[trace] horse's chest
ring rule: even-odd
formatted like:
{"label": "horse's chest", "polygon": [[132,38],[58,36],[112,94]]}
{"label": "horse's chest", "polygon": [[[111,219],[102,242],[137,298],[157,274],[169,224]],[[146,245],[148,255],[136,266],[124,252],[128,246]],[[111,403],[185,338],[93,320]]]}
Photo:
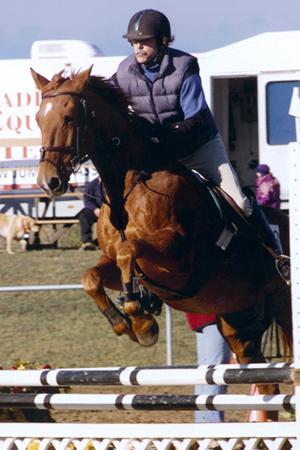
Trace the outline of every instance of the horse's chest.
{"label": "horse's chest", "polygon": [[[112,225],[109,218],[109,213],[105,213],[102,217],[98,224],[98,228],[97,233],[100,246],[103,252],[113,259],[115,259],[118,251],[118,248],[122,240],[121,231],[115,229]],[[143,229],[133,224],[130,220],[126,227],[125,232],[126,239],[141,239],[144,235]]]}

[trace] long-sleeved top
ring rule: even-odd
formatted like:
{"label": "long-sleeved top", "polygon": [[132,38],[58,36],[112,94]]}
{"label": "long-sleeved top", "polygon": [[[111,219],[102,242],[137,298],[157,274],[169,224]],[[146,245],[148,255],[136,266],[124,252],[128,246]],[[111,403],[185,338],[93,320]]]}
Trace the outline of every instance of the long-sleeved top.
{"label": "long-sleeved top", "polygon": [[[189,75],[188,77],[183,80],[179,95],[179,104],[183,115],[183,119],[187,119],[194,116],[199,113],[203,110],[207,108],[207,104],[205,98],[202,86],[201,79],[198,73],[194,73]],[[145,76],[153,83],[158,75],[161,65],[157,64],[149,67],[142,64],[142,68]]]}
{"label": "long-sleeved top", "polygon": [[91,181],[86,184],[84,191],[84,198],[83,196],[84,206],[87,208],[93,210],[97,208],[102,207],[101,206],[103,202],[103,198],[100,179],[97,177]]}

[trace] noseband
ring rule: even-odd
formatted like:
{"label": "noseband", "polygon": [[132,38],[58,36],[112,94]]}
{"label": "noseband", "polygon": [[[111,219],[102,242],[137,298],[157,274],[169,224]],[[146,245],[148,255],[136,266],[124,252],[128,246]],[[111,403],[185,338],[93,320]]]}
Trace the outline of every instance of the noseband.
{"label": "noseband", "polygon": [[[85,153],[82,156],[81,149],[84,140],[81,131],[81,127],[77,125],[76,132],[75,145],[69,146],[42,146],[40,150],[41,154],[40,162],[47,162],[55,166],[58,172],[69,178],[72,173],[77,173],[83,163],[89,159],[89,155]],[[42,99],[58,97],[58,96],[67,95],[79,97],[79,103],[82,113],[83,111],[84,124],[84,128],[86,130],[89,116],[87,104],[87,101],[82,94],[70,91],[64,91],[62,92],[57,92],[55,93],[42,95]],[[66,154],[74,155],[70,162],[71,166],[71,170],[67,170],[62,163],[62,158],[59,158],[59,164],[55,164],[55,163],[46,157],[46,152],[59,152],[61,156],[68,155]],[[93,113],[91,112],[91,118]]]}

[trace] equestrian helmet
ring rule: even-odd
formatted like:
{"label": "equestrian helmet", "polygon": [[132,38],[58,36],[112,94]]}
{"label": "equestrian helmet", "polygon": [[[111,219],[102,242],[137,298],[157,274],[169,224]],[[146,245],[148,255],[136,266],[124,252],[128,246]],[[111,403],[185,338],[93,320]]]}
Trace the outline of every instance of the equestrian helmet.
{"label": "equestrian helmet", "polygon": [[171,30],[170,23],[167,17],[162,13],[158,11],[151,9],[145,9],[134,14],[131,18],[128,25],[127,33],[123,35],[123,38],[128,39],[128,41],[137,40],[145,40],[153,38],[161,38],[166,37],[169,41],[171,38]]}

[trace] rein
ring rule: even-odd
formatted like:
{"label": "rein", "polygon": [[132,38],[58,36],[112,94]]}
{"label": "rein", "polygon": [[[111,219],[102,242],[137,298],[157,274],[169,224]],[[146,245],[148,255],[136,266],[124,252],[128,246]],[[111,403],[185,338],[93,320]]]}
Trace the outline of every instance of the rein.
{"label": "rein", "polygon": [[[128,198],[138,184],[143,183],[145,187],[149,188],[145,182],[146,181],[151,178],[150,174],[142,170],[138,175],[133,184],[130,188],[126,193],[123,199],[123,205],[125,204]],[[103,184],[101,181],[100,187],[103,200],[103,203],[112,208],[112,204],[108,201]]]}
{"label": "rein", "polygon": [[[40,162],[46,161],[56,167],[58,171],[68,177],[72,174],[78,172],[82,164],[87,161],[90,157],[87,153],[81,152],[81,148],[84,142],[84,138],[82,136],[82,130],[80,126],[76,126],[76,146],[42,146],[40,150],[41,154]],[[42,95],[42,99],[53,98],[64,95],[79,97],[79,102],[82,112],[83,110],[84,124],[84,131],[86,130],[89,122],[94,132],[96,139],[96,145],[117,147],[121,145],[121,138],[118,136],[114,136],[106,141],[102,140],[96,130],[95,117],[95,111],[89,110],[87,100],[83,94],[72,91],[63,91],[61,92],[56,92]],[[59,152],[61,156],[65,156],[67,154],[76,155],[70,160],[71,169],[66,169],[60,161],[60,167],[46,157],[46,152]]]}

